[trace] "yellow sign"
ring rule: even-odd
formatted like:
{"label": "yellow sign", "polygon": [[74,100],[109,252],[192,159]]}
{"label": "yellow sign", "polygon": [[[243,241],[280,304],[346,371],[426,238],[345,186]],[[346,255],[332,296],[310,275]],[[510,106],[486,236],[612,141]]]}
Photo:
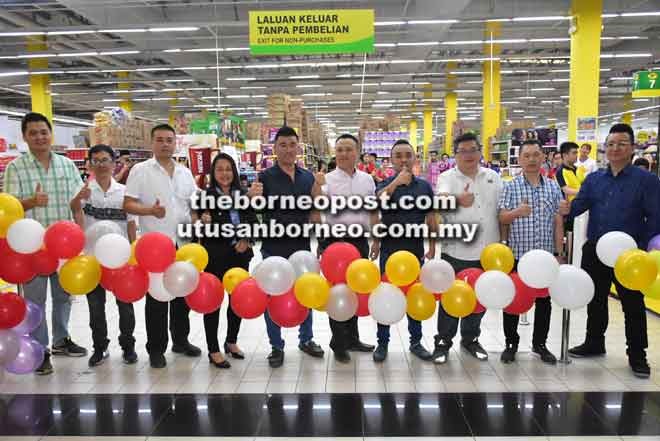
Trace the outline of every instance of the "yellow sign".
{"label": "yellow sign", "polygon": [[374,10],[349,9],[347,10],[305,10],[283,11],[249,11],[249,20],[250,47],[252,55],[287,55],[329,53],[372,53],[374,49]]}

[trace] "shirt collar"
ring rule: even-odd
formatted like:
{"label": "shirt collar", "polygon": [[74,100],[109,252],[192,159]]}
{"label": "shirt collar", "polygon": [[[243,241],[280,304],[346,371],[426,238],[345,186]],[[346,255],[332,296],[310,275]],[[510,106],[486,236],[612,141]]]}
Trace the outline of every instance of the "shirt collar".
{"label": "shirt collar", "polygon": [[[120,190],[120,185],[113,177],[109,178],[111,179],[110,185],[106,193],[112,193],[116,191]],[[101,192],[105,192],[103,190],[96,179],[95,179],[91,181],[89,185],[92,190],[97,190]]]}
{"label": "shirt collar", "polygon": [[[527,179],[523,172],[520,176],[520,177],[523,181],[523,182],[532,187],[534,187]],[[545,180],[546,178],[542,175],[540,175],[540,179],[539,184],[540,186],[544,186],[545,184]]]}
{"label": "shirt collar", "polygon": [[[619,174],[620,175],[628,175],[632,172],[632,168],[635,167],[630,163],[625,167],[623,168]],[[606,173],[610,175],[610,176],[614,176],[611,170],[611,166],[608,164],[606,171]]]}
{"label": "shirt collar", "polygon": [[[28,149],[26,153],[31,160],[37,162],[39,162],[36,156]],[[49,159],[52,160],[56,154],[51,149],[49,152]]]}
{"label": "shirt collar", "polygon": [[349,174],[340,168],[338,167],[335,169],[344,176],[350,179],[354,178],[357,174],[357,171],[354,167],[353,171],[353,175]]}
{"label": "shirt collar", "polygon": [[[484,167],[480,166],[475,177],[475,178],[482,175],[486,173],[486,169]],[[469,176],[465,175],[463,172],[462,173],[458,167],[455,167],[456,173],[460,174],[462,176],[469,178]]]}

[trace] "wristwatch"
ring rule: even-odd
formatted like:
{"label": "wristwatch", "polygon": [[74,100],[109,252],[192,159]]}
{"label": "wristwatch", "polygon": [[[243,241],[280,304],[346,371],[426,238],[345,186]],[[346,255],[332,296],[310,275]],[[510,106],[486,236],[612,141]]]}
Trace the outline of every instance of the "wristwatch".
{"label": "wristwatch", "polygon": [[508,241],[506,240],[501,240],[500,243],[504,245],[507,245],[508,247]]}

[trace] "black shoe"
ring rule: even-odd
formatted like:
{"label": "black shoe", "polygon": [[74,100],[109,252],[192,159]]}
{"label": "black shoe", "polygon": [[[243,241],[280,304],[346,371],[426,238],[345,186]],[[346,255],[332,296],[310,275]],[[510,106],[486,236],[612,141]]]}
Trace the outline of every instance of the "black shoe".
{"label": "black shoe", "polygon": [[46,375],[52,374],[54,370],[50,360],[50,353],[46,352],[44,358],[44,360],[40,366],[35,370],[35,374],[43,376]]}
{"label": "black shoe", "polygon": [[307,342],[299,344],[299,349],[305,353],[313,357],[318,358],[323,358],[324,352],[322,348],[312,340],[307,341]]}
{"label": "black shoe", "polygon": [[373,353],[373,358],[374,362],[381,363],[379,362],[384,362],[387,357],[388,351],[388,346],[383,344],[379,344]]}
{"label": "black shoe", "polygon": [[183,354],[189,357],[197,357],[201,355],[201,349],[187,342],[184,344],[173,344],[172,348],[172,352],[177,353]]}
{"label": "black shoe", "polygon": [[77,345],[72,341],[70,337],[69,336],[56,344],[52,345],[52,355],[61,355],[73,357],[83,357],[87,355],[87,350],[84,348]]}
{"label": "black shoe", "polygon": [[541,345],[533,346],[532,353],[540,356],[541,360],[545,363],[553,365],[556,364],[557,360],[555,356],[548,350],[545,344]]}
{"label": "black shoe", "polygon": [[582,358],[604,356],[606,352],[604,347],[598,347],[594,345],[588,344],[586,342],[580,345],[569,349],[568,351],[569,355],[575,358]]}
{"label": "black shoe", "polygon": [[167,364],[165,356],[162,354],[151,354],[149,355],[150,361],[150,366],[153,368],[159,369],[161,368],[165,368]]}
{"label": "black shoe", "polygon": [[501,355],[501,362],[505,364],[508,364],[514,362],[515,360],[516,353],[518,349],[518,345],[513,345],[507,344],[506,348]]}
{"label": "black shoe", "polygon": [[436,342],[433,354],[432,355],[433,362],[437,364],[445,364],[448,360],[448,355],[451,345],[442,339],[436,339]]}
{"label": "black shoe", "polygon": [[363,343],[363,342],[358,341],[352,345],[351,346],[348,350],[350,351],[357,352],[373,352],[376,346]]}
{"label": "black shoe", "polygon": [[474,341],[468,342],[462,341],[461,346],[474,357],[479,360],[482,361],[488,360],[488,354],[484,348],[480,344],[476,338]]}
{"label": "black shoe", "polygon": [[411,345],[409,349],[411,353],[412,353],[419,358],[424,361],[429,361],[433,359],[433,357],[431,353],[420,343],[422,342],[418,342],[416,343]]}
{"label": "black shoe", "polygon": [[208,354],[209,363],[213,365],[217,368],[223,369],[227,369],[231,367],[231,364],[226,359],[221,362],[217,362],[212,358],[211,354]]}
{"label": "black shoe", "polygon": [[350,355],[348,351],[334,351],[334,356],[337,361],[341,363],[350,363],[351,359]]}
{"label": "black shoe", "polygon": [[269,366],[272,368],[278,368],[282,366],[284,359],[284,351],[280,349],[276,348],[272,348],[272,351],[267,358],[269,362]]}
{"label": "black shoe", "polygon": [[635,377],[646,379],[650,377],[650,367],[647,361],[645,356],[641,358],[629,359],[629,364]]}
{"label": "black shoe", "polygon": [[134,349],[125,349],[123,352],[122,358],[124,363],[127,364],[134,364],[138,361],[138,356]]}
{"label": "black shoe", "polygon": [[224,349],[225,353],[231,355],[232,358],[239,359],[244,359],[245,357],[244,353],[242,351],[232,352],[228,343],[224,343]]}
{"label": "black shoe", "polygon": [[103,351],[99,351],[95,350],[88,362],[89,367],[94,367],[103,364],[104,361],[109,357],[109,353],[107,350]]}

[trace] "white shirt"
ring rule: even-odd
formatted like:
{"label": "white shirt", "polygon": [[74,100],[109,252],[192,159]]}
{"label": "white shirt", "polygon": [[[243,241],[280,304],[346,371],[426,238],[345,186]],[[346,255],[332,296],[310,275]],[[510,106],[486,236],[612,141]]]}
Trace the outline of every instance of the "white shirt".
{"label": "white shirt", "polygon": [[595,160],[591,158],[588,157],[585,161],[580,161],[578,157],[578,159],[575,164],[576,169],[577,168],[581,166],[585,168],[586,171],[585,176],[592,172],[596,171],[598,170],[598,166]]}
{"label": "white shirt", "polygon": [[467,184],[469,184],[469,192],[474,193],[474,201],[471,207],[466,208],[458,206],[456,211],[443,211],[442,215],[444,223],[457,224],[479,224],[475,238],[471,243],[467,243],[460,239],[443,239],[441,251],[459,260],[479,260],[483,248],[492,243],[500,241],[498,214],[497,208],[500,195],[503,189],[503,184],[498,174],[490,169],[480,167],[474,180],[463,173],[456,167],[441,174],[438,179],[437,194],[459,195],[463,193]]}
{"label": "white shirt", "polygon": [[[322,187],[323,193],[329,197],[336,196],[349,196],[356,195],[362,197],[375,195],[375,184],[373,178],[368,174],[362,171],[356,169],[352,176],[339,168],[337,168],[326,175],[326,185]],[[326,221],[330,224],[358,224],[363,225],[367,230],[370,226],[370,212],[365,210],[359,211],[354,211],[346,208],[339,213],[334,215],[328,212],[326,215]]]}
{"label": "white shirt", "polygon": [[125,195],[136,199],[145,206],[153,206],[157,199],[166,212],[165,217],[159,219],[154,216],[139,216],[139,223],[141,232],[160,232],[166,235],[176,242],[178,224],[191,223],[191,198],[198,189],[192,174],[189,169],[177,163],[171,178],[167,172],[155,159],[152,158],[134,166],[128,176]]}
{"label": "white shirt", "polygon": [[128,239],[127,228],[127,222],[136,220],[136,216],[126,213],[123,209],[123,204],[125,192],[125,186],[119,183],[111,176],[111,184],[105,193],[96,180],[92,180],[89,184],[91,194],[89,199],[81,201],[81,205],[84,215],[84,227],[87,229],[99,221],[106,220],[112,221],[120,227],[122,235]]}

